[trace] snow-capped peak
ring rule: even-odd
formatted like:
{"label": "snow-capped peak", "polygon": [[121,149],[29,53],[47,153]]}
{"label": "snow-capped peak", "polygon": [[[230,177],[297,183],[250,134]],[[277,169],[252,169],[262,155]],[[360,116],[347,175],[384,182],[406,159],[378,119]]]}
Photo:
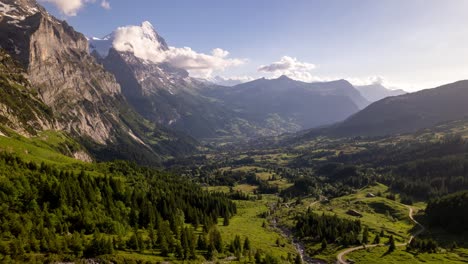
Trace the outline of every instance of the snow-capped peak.
{"label": "snow-capped peak", "polygon": [[101,39],[94,37],[89,40],[91,51],[95,50],[103,57],[107,56],[110,49],[113,48],[121,52],[131,52],[137,57],[146,60],[157,62],[162,61],[162,53],[168,49],[167,45],[164,40],[159,36],[151,23],[146,21],[139,26],[126,26],[117,28],[113,33]]}
{"label": "snow-capped peak", "polygon": [[27,17],[33,15],[38,12],[39,12],[39,10],[38,6],[33,3],[28,2],[6,1],[0,1],[0,17],[4,16],[14,20],[21,21],[25,19]]}
{"label": "snow-capped peak", "polygon": [[141,27],[148,30],[155,31],[154,26],[150,23],[152,22],[147,21],[143,21],[145,22],[142,22]]}

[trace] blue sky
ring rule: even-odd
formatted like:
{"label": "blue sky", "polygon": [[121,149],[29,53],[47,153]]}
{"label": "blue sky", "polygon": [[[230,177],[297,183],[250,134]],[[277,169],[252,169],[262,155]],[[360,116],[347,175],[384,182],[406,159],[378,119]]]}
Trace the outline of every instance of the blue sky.
{"label": "blue sky", "polygon": [[[137,25],[146,20],[150,21],[171,47],[189,47],[198,52],[208,54],[216,47],[230,52],[232,58],[246,59],[245,63],[215,73],[224,76],[272,77],[284,73],[311,81],[345,78],[357,84],[383,80],[384,85],[412,91],[468,78],[468,15],[468,1],[460,0],[344,0],[340,1],[330,0],[239,0],[233,1],[193,0],[108,0],[111,9],[102,9],[100,0],[91,3],[87,0],[43,0],[56,3],[43,3],[49,11],[61,19],[65,19],[79,31],[88,36],[104,36],[120,26]],[[299,65],[293,69],[258,72],[259,66],[278,65],[285,62]],[[62,1],[81,3],[81,8],[64,14]],[[281,60],[285,55],[292,61]],[[56,6],[62,6],[62,13]]]}

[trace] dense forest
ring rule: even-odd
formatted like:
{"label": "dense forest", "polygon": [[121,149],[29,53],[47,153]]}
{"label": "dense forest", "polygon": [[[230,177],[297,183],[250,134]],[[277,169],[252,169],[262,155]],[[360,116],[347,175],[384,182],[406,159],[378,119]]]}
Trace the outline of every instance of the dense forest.
{"label": "dense forest", "polygon": [[[222,253],[225,246],[216,228],[219,217],[227,220],[236,213],[236,205],[223,193],[210,193],[203,191],[195,184],[191,184],[187,179],[152,169],[144,168],[125,162],[118,162],[88,165],[84,168],[60,169],[50,165],[27,162],[10,154],[0,154],[0,254],[21,261],[32,261],[24,254],[33,252],[61,255],[71,259],[109,254],[116,250],[128,250],[157,249],[159,254],[165,256],[172,254],[181,259],[196,258],[197,239],[203,241],[198,243],[198,250],[202,250],[209,258],[213,248]],[[202,226],[204,230],[195,237],[194,230]]]}
{"label": "dense forest", "polygon": [[[404,194],[412,199],[425,200],[468,189],[468,164],[466,160],[466,153],[468,153],[468,141],[460,136],[448,134],[439,140],[409,140],[400,142],[396,139],[374,139],[376,142],[358,138],[342,143],[349,145],[354,145],[363,148],[361,151],[349,153],[340,153],[336,155],[330,155],[327,159],[319,160],[318,154],[331,154],[325,151],[310,153],[305,153],[296,158],[291,164],[297,167],[313,167],[316,175],[325,177],[330,182],[340,183],[357,189],[374,182],[381,182],[391,187],[393,191]],[[337,147],[330,144],[330,147]]]}
{"label": "dense forest", "polygon": [[319,242],[325,243],[334,243],[345,246],[361,244],[359,237],[362,227],[359,220],[354,220],[343,219],[336,216],[324,215],[326,214],[319,215],[310,211],[302,216],[298,217],[296,225],[296,230],[298,237],[303,238],[309,237]]}
{"label": "dense forest", "polygon": [[431,200],[428,204],[426,210],[426,216],[430,225],[433,227],[437,227],[442,228],[454,233],[466,232],[468,229],[467,222],[468,224],[468,191],[464,191],[444,196],[437,199]]}

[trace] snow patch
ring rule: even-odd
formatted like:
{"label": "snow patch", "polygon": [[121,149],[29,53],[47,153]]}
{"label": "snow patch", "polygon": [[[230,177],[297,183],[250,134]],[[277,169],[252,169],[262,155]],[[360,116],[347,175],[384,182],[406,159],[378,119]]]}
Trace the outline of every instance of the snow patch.
{"label": "snow patch", "polygon": [[10,5],[0,2],[0,12],[5,14],[5,15],[13,11],[17,11],[18,10],[14,7]]}
{"label": "snow patch", "polygon": [[134,140],[143,145],[148,147],[145,143],[130,130],[129,129],[128,133]]}

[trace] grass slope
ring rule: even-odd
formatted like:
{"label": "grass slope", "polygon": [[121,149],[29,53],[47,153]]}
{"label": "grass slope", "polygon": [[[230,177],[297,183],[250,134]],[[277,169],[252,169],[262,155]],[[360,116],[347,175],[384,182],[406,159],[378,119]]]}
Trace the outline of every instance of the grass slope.
{"label": "grass slope", "polygon": [[67,155],[72,155],[73,152],[82,150],[80,145],[64,133],[52,131],[45,131],[39,133],[37,136],[29,138],[24,137],[13,132],[8,133],[6,136],[0,136],[0,151],[4,151],[9,153],[13,153],[26,161],[32,161],[38,163],[44,162],[47,163],[61,166],[71,164],[82,163],[82,162]]}
{"label": "grass slope", "polygon": [[398,248],[393,253],[387,253],[388,247],[378,247],[365,250],[356,251],[347,255],[348,260],[351,259],[357,263],[364,264],[376,263],[377,260],[379,264],[402,263],[424,263],[428,264],[451,263],[467,263],[468,257],[468,249],[456,249],[451,252],[447,252],[447,251],[435,254],[410,252],[406,251],[404,247]]}

